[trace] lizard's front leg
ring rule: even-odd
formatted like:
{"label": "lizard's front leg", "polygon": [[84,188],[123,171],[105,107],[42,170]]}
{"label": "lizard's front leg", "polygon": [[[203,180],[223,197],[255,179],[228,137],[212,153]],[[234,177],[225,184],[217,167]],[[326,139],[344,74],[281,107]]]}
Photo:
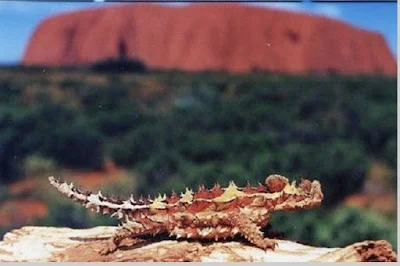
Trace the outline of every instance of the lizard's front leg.
{"label": "lizard's front leg", "polygon": [[231,217],[230,221],[233,227],[237,228],[240,234],[248,240],[248,241],[256,246],[265,250],[270,249],[274,250],[277,245],[278,245],[276,241],[272,239],[265,238],[263,233],[260,229],[255,222],[245,215],[238,214]]}

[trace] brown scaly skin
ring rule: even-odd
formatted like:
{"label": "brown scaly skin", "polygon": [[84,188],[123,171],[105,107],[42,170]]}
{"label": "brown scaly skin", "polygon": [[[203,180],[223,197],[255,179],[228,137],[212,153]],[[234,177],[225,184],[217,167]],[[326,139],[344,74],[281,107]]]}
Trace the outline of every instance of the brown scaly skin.
{"label": "brown scaly skin", "polygon": [[63,194],[86,207],[101,213],[110,215],[122,220],[122,225],[111,240],[109,244],[101,253],[105,254],[115,251],[123,239],[128,238],[136,239],[146,235],[154,235],[166,233],[177,238],[208,239],[216,240],[241,235],[254,245],[265,250],[272,249],[277,245],[275,241],[264,237],[261,229],[267,225],[271,213],[275,211],[287,211],[299,209],[309,209],[320,205],[323,198],[320,184],[317,180],[311,181],[303,179],[297,187],[294,181],[291,185],[286,177],[274,174],[267,177],[264,185],[260,184],[256,187],[247,186],[242,188],[237,187],[232,181],[227,188],[221,188],[217,183],[211,190],[201,186],[197,192],[187,190],[179,196],[174,193],[168,197],[159,195],[156,199],[141,200],[136,201],[132,198],[124,201],[101,195],[101,192],[94,194],[80,190],[58,180],[53,177],[49,177],[49,182]]}

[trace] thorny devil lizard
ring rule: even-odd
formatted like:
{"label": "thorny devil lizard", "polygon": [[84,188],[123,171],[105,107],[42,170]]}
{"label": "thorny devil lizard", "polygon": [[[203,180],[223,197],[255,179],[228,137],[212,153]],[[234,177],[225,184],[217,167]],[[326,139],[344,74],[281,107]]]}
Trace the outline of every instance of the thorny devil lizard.
{"label": "thorny devil lizard", "polygon": [[96,194],[78,189],[53,177],[49,177],[50,183],[66,196],[86,207],[101,213],[117,217],[122,220],[122,224],[101,253],[105,254],[115,251],[119,246],[122,240],[126,238],[136,239],[146,235],[168,234],[177,238],[206,239],[218,240],[240,235],[256,246],[265,250],[274,249],[277,244],[273,239],[265,238],[261,229],[267,225],[271,213],[275,211],[287,211],[299,209],[309,209],[320,205],[323,199],[323,195],[319,181],[310,181],[303,178],[297,187],[295,181],[290,184],[287,178],[280,175],[274,174],[267,177],[264,185],[259,183],[257,187],[248,186],[241,188],[237,187],[232,180],[227,188],[222,188],[217,184],[210,190],[201,185],[196,193],[188,189],[179,196],[173,192],[171,196],[159,196],[153,199],[141,199],[136,201],[132,196],[125,201],[111,197],[103,196],[100,191]]}

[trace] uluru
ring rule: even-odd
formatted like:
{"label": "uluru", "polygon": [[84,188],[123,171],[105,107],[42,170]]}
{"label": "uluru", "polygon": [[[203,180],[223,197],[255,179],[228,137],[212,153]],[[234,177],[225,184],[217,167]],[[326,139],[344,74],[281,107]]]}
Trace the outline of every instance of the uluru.
{"label": "uluru", "polygon": [[172,6],[152,4],[127,4],[70,12],[50,17],[41,22],[32,35],[22,60],[23,65],[61,66],[70,65],[84,65],[111,58],[128,58],[141,60],[148,68],[165,69],[178,69],[186,71],[213,71],[248,72],[255,71],[299,74],[306,73],[325,73],[397,75],[397,63],[383,36],[379,33],[355,27],[339,20],[309,14],[238,4],[193,4],[182,6]]}

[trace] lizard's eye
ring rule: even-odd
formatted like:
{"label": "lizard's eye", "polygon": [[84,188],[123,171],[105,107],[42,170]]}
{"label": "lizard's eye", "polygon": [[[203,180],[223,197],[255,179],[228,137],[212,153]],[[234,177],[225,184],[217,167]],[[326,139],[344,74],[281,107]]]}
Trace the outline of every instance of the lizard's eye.
{"label": "lizard's eye", "polygon": [[272,174],[267,177],[265,181],[265,184],[269,192],[278,192],[282,191],[289,182],[287,178],[283,176],[276,174]]}

